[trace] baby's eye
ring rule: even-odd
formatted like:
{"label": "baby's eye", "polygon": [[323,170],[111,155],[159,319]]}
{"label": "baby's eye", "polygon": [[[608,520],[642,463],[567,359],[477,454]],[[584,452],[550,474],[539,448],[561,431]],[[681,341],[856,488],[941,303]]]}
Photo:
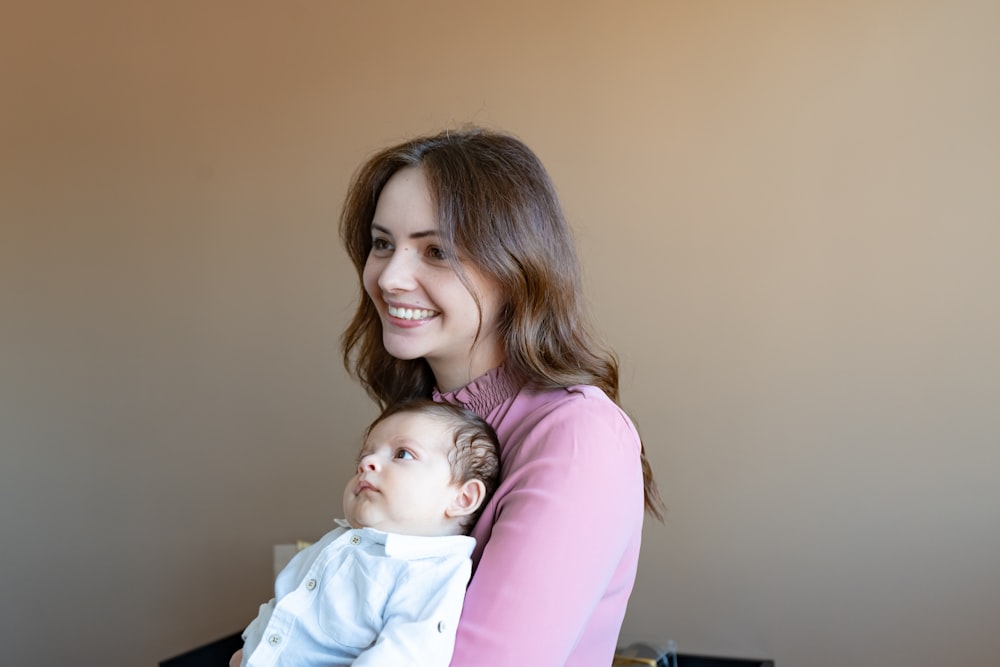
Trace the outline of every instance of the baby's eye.
{"label": "baby's eye", "polygon": [[394,458],[407,460],[408,459],[415,459],[414,455],[409,450],[403,449],[399,449],[395,454]]}

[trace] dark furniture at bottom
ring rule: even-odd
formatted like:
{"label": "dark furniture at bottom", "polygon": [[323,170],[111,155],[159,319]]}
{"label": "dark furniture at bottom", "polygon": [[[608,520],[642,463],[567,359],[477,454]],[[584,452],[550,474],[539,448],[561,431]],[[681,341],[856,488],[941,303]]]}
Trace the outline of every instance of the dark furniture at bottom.
{"label": "dark furniture at bottom", "polygon": [[228,667],[231,656],[243,646],[242,631],[241,631],[200,647],[160,662],[158,667]]}
{"label": "dark furniture at bottom", "polygon": [[[243,646],[241,632],[238,632],[208,644],[160,662],[158,667],[227,667],[231,656]],[[678,653],[677,667],[774,667],[773,660],[753,660]],[[666,662],[662,658],[658,664],[666,667]]]}

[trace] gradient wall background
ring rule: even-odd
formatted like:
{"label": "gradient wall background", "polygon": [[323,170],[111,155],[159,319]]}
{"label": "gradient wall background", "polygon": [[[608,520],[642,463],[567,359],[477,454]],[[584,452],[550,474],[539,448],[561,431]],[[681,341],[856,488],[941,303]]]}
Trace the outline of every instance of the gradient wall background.
{"label": "gradient wall background", "polygon": [[359,435],[374,409],[339,365],[338,340],[357,291],[335,232],[339,206],[352,170],[373,150],[411,135],[472,122],[512,130],[535,148],[550,169],[578,235],[594,315],[623,360],[624,400],[641,428],[669,508],[665,524],[648,523],[639,578],[625,625],[627,634],[677,640],[682,650],[773,657],[780,666],[995,664],[1000,647],[1000,197],[1000,5],[990,1],[509,2],[76,2],[4,2],[0,24],[0,512],[2,589],[0,644],[5,665],[146,665],[243,627],[269,593],[272,543],[315,538],[331,525]]}

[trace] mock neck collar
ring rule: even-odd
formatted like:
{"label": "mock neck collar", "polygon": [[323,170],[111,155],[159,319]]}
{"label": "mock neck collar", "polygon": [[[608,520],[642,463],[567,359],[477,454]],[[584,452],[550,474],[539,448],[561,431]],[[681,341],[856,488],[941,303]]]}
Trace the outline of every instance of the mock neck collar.
{"label": "mock neck collar", "polygon": [[459,389],[449,392],[441,392],[435,388],[431,397],[436,401],[444,402],[464,407],[484,418],[495,410],[502,403],[517,394],[522,385],[508,369],[505,365],[501,365],[490,370]]}

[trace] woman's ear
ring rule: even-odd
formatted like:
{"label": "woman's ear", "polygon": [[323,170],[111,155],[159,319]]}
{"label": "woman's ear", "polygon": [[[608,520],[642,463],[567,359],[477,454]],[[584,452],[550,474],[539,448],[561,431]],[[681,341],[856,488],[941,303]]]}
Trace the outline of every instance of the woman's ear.
{"label": "woman's ear", "polygon": [[456,517],[467,516],[474,513],[480,506],[485,498],[486,493],[485,484],[480,480],[476,479],[472,479],[465,482],[458,487],[452,501],[446,509],[446,516],[450,518]]}

